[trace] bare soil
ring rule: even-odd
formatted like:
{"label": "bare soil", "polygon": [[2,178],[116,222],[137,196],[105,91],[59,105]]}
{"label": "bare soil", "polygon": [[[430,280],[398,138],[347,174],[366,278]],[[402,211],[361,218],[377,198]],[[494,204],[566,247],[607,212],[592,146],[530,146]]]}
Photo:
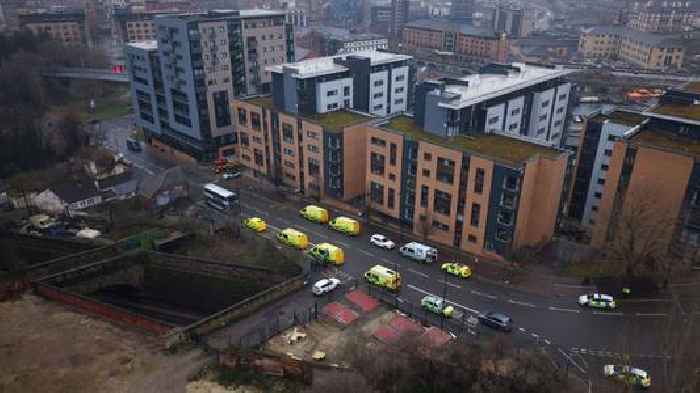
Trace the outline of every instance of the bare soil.
{"label": "bare soil", "polygon": [[188,378],[196,374],[207,362],[207,358],[198,350],[191,350],[170,354],[164,353],[157,339],[139,332],[126,329],[106,321],[81,314],[59,304],[31,295],[26,295],[16,301],[0,303],[0,358],[2,362],[0,369],[0,392],[7,393],[44,392],[64,392],[68,393],[91,392],[185,392]]}

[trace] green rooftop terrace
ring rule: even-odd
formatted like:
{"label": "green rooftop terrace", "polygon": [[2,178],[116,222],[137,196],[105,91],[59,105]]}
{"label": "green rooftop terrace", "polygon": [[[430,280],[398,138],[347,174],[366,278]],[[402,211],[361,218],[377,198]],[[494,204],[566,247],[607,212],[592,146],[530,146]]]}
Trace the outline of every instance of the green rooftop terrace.
{"label": "green rooftop terrace", "polygon": [[612,112],[601,116],[607,118],[616,123],[632,127],[640,124],[647,118],[639,113],[632,112],[620,111],[614,111]]}
{"label": "green rooftop terrace", "polygon": [[330,130],[339,130],[344,128],[371,120],[372,117],[349,111],[342,110],[307,116],[301,116],[304,118],[312,121]]}
{"label": "green rooftop terrace", "polygon": [[644,130],[633,137],[632,141],[642,145],[653,147],[657,147],[668,151],[672,151],[697,157],[700,157],[700,141],[690,138],[669,132],[649,130]]}
{"label": "green rooftop terrace", "polygon": [[260,96],[262,97],[258,97],[247,99],[245,99],[244,102],[259,106],[265,108],[270,109],[274,109],[273,100],[271,96]]}
{"label": "green rooftop terrace", "polygon": [[532,157],[539,155],[552,158],[557,158],[563,153],[558,150],[511,138],[494,134],[467,136],[459,136],[448,138],[435,135],[426,132],[416,125],[414,119],[406,116],[399,116],[392,119],[381,127],[400,132],[413,139],[420,140],[444,147],[472,152],[500,161],[517,165]]}
{"label": "green rooftop terrace", "polygon": [[700,105],[667,104],[664,104],[652,109],[652,112],[657,114],[677,117],[686,119],[694,121],[700,121]]}

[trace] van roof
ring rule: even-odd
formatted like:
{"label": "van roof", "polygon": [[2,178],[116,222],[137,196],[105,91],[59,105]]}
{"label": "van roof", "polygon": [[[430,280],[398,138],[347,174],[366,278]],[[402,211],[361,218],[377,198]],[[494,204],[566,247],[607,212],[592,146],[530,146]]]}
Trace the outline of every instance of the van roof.
{"label": "van roof", "polygon": [[379,273],[381,273],[389,275],[394,275],[398,274],[398,273],[384,266],[380,265],[375,265],[369,270],[373,270]]}
{"label": "van roof", "polygon": [[282,232],[290,234],[303,234],[302,232],[292,228],[287,228],[283,230],[282,231]]}

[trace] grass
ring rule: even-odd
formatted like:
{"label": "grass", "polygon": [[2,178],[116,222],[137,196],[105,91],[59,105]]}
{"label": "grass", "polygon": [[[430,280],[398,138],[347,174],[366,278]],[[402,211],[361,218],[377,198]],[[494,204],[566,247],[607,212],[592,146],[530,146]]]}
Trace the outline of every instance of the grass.
{"label": "grass", "polygon": [[653,109],[652,112],[659,114],[679,117],[697,121],[700,121],[700,105],[691,105],[669,104],[664,104]]}
{"label": "grass", "polygon": [[259,106],[265,108],[270,109],[274,109],[274,106],[272,97],[268,96],[265,96],[261,97],[257,97],[249,99],[244,100],[244,102]]}
{"label": "grass", "polygon": [[80,114],[80,118],[85,122],[96,120],[104,120],[116,118],[128,115],[131,111],[131,101],[129,96],[124,89],[119,89],[108,95],[95,98],[95,111],[90,113],[89,108],[90,98],[81,98],[70,101],[65,105],[52,108],[53,112],[70,111],[74,111]]}
{"label": "grass", "polygon": [[307,117],[308,119],[313,121],[330,130],[339,130],[346,127],[364,122],[373,118],[358,113],[341,110]]}
{"label": "grass", "polygon": [[605,115],[600,115],[606,118],[608,118],[612,120],[617,123],[629,126],[634,126],[639,124],[647,118],[640,114],[632,112],[619,111],[615,111]]}
{"label": "grass", "polygon": [[384,127],[398,131],[416,140],[421,140],[444,147],[469,151],[512,164],[519,164],[532,157],[539,155],[552,158],[558,158],[562,153],[555,149],[549,148],[503,136],[490,134],[491,135],[458,136],[449,138],[431,134],[418,127],[412,118],[405,116],[399,116],[390,120]]}
{"label": "grass", "polygon": [[668,132],[647,130],[636,135],[632,140],[635,142],[643,144],[683,153],[695,156],[700,156],[700,141],[689,138]]}

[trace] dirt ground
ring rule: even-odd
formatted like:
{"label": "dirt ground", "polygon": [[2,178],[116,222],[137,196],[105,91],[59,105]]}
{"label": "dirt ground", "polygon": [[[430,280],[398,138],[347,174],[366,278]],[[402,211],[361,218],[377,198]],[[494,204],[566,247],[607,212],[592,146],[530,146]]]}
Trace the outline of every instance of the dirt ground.
{"label": "dirt ground", "polygon": [[89,392],[185,392],[188,378],[198,372],[207,362],[207,358],[198,350],[183,351],[173,354],[164,353],[154,337],[75,312],[68,308],[32,295],[26,295],[17,301],[0,303],[0,382],[0,392],[7,393],[44,392],[70,393]]}

